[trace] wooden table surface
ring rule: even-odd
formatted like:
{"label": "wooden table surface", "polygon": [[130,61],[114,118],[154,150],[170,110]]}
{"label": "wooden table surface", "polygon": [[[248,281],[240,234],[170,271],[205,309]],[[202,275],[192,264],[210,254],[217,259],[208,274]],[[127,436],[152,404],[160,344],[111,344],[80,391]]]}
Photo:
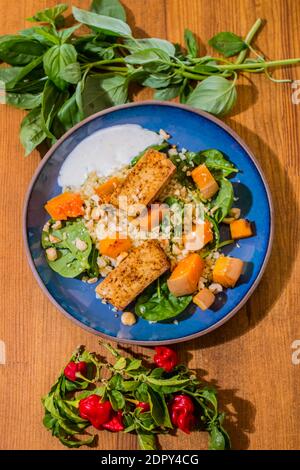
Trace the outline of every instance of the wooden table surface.
{"label": "wooden table surface", "polygon": [[[200,370],[204,379],[213,383],[220,389],[219,396],[222,407],[228,412],[227,427],[230,432],[234,449],[300,449],[299,412],[300,366],[291,364],[292,342],[300,337],[299,294],[300,269],[298,265],[300,165],[299,151],[300,135],[300,107],[292,104],[292,89],[290,84],[274,84],[259,74],[250,78],[241,80],[238,89],[239,98],[233,114],[225,120],[247,143],[259,160],[271,188],[275,209],[275,237],[272,254],[263,280],[244,308],[224,326],[210,334],[179,346],[178,353],[193,368]],[[22,239],[21,218],[24,196],[33,173],[41,158],[37,151],[25,160],[18,136],[22,112],[5,106],[0,106],[1,223],[0,228],[1,290],[0,301],[1,309],[0,338],[6,345],[6,365],[0,365],[0,449],[62,449],[60,443],[43,428],[40,397],[47,392],[58,372],[78,344],[84,344],[92,350],[99,349],[96,337],[70,322],[53,306],[41,291],[33,277],[26,260]],[[204,50],[204,43],[216,32],[229,30],[244,35],[258,16],[268,21],[255,43],[271,58],[300,57],[300,6],[297,0],[174,0],[124,0],[130,24],[138,37],[149,36],[163,37],[175,42],[181,42],[185,26],[196,32]],[[24,19],[36,11],[59,2],[52,0],[1,0],[0,34],[13,33],[28,26]],[[207,434],[194,433],[188,436],[181,433],[177,436],[165,436],[159,440],[164,449],[193,449],[206,448]],[[135,436],[102,432],[99,447],[103,449],[137,449]],[[300,67],[277,72],[278,77],[300,78]],[[73,4],[83,8],[89,6],[89,1],[74,0]],[[149,348],[133,347],[134,352],[153,353]],[[138,99],[150,99],[151,93],[143,92]]]}

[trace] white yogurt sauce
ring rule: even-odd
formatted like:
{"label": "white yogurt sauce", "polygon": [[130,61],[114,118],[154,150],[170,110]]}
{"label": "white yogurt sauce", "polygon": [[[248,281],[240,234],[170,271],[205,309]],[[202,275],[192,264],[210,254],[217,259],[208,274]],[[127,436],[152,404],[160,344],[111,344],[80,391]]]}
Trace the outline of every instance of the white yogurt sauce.
{"label": "white yogurt sauce", "polygon": [[79,143],[68,156],[64,162],[61,168],[58,179],[58,183],[61,187],[70,186],[80,186],[91,172],[96,172],[98,176],[108,176],[125,165],[129,164],[131,159],[148,147],[154,145],[162,144],[163,138],[155,132],[145,129],[138,125],[132,124],[125,125],[119,125],[100,130],[96,132]]}

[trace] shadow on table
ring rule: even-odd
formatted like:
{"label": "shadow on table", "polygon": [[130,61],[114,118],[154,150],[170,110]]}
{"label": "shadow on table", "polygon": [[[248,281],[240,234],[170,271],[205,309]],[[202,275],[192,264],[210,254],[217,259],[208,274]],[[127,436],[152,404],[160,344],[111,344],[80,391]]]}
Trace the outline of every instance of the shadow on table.
{"label": "shadow on table", "polygon": [[220,388],[216,380],[211,380],[207,382],[204,377],[209,373],[202,369],[196,369],[195,371],[198,378],[204,386],[214,387],[218,392],[218,402],[220,411],[225,412],[226,416],[224,423],[224,427],[230,436],[232,449],[241,450],[246,450],[249,446],[249,436],[247,436],[255,431],[255,419],[256,411],[254,405],[249,401],[238,396],[238,390],[234,389],[224,389]]}

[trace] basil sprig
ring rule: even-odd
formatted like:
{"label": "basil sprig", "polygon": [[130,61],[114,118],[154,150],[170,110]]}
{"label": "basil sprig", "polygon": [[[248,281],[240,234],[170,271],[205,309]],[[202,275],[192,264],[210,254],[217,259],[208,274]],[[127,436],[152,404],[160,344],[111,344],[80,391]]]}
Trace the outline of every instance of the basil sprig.
{"label": "basil sprig", "polygon": [[[132,95],[133,86],[148,87],[155,90],[154,99],[170,100],[179,96],[180,102],[222,117],[230,112],[237,100],[237,90],[236,85],[239,73],[265,73],[273,82],[277,80],[270,75],[269,69],[299,63],[300,58],[267,61],[251,47],[251,42],[263,22],[259,18],[243,39],[232,32],[220,32],[209,41],[209,45],[224,57],[200,56],[196,36],[187,28],[184,33],[185,49],[166,40],[155,38],[136,39],[126,21],[126,12],[119,0],[93,0],[89,12],[73,6],[72,12],[76,24],[66,29],[64,15],[69,7],[64,3],[38,12],[27,20],[38,24],[18,33],[0,36],[0,60],[11,67],[0,67],[0,79],[6,90],[6,104],[30,111],[21,124],[20,136],[27,155],[44,141],[50,145],[71,127],[89,115],[115,105],[126,103]],[[86,34],[75,34],[81,25],[90,29]],[[227,59],[237,55],[235,62]]]}

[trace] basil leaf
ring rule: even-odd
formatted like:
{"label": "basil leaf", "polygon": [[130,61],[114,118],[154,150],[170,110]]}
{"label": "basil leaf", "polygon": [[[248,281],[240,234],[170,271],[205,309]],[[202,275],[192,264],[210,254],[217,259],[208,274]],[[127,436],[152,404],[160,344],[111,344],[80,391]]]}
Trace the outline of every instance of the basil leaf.
{"label": "basil leaf", "polygon": [[9,92],[5,94],[5,103],[13,106],[20,109],[25,109],[27,110],[35,108],[40,106],[41,104],[41,99],[42,95],[41,93],[37,94],[23,93],[11,93]]}
{"label": "basil leaf", "polygon": [[42,56],[45,51],[45,47],[37,41],[24,37],[20,35],[6,35],[0,37],[0,60],[14,66],[21,66],[25,65],[29,63],[38,57]]}
{"label": "basil leaf", "polygon": [[186,28],[184,32],[184,37],[185,45],[189,55],[194,58],[196,58],[198,54],[198,46],[197,41],[194,34],[193,35],[192,31]]}
{"label": "basil leaf", "polygon": [[179,95],[181,87],[179,86],[169,86],[171,87],[156,90],[155,94],[154,95],[154,99],[161,100],[165,101],[174,99],[175,98]]}
{"label": "basil leaf", "polygon": [[79,41],[74,43],[76,48],[78,52],[81,56],[85,56],[87,60],[97,60],[102,59],[109,60],[115,58],[115,51],[113,47],[110,47],[109,43],[100,42],[96,41],[96,36],[89,41]]}
{"label": "basil leaf", "polygon": [[125,41],[125,44],[129,46],[132,53],[147,49],[158,49],[164,52],[171,57],[175,55],[175,46],[170,42],[166,40],[158,38],[145,38],[143,39],[137,39],[133,40],[129,39]]}
{"label": "basil leaf", "polygon": [[75,7],[72,8],[74,18],[79,22],[91,27],[104,34],[119,37],[131,37],[131,30],[129,26],[123,21],[117,18],[113,18],[108,16],[104,16],[93,12],[89,12]]}
{"label": "basil leaf", "polygon": [[230,181],[224,178],[220,182],[220,188],[216,198],[212,202],[212,207],[217,207],[217,209],[214,213],[214,218],[218,224],[227,216],[232,206],[233,202],[234,193],[233,191],[233,187]]}
{"label": "basil leaf", "polygon": [[130,64],[135,65],[139,65],[146,64],[154,62],[161,62],[165,63],[165,62],[169,63],[169,55],[165,52],[164,51],[157,48],[148,48],[150,49],[145,49],[134,53],[129,56],[125,57],[125,61]]}
{"label": "basil leaf", "polygon": [[61,79],[67,81],[67,82],[72,84],[76,84],[80,81],[81,77],[81,73],[80,64],[77,62],[73,62],[75,63],[68,64],[65,68],[60,71],[59,75]]}
{"label": "basil leaf", "polygon": [[21,124],[20,131],[20,138],[21,142],[25,149],[25,154],[26,156],[31,153],[33,149],[34,149],[47,137],[42,125],[41,107],[37,107],[32,110],[26,115]]}
{"label": "basil leaf", "polygon": [[138,442],[141,450],[156,450],[157,448],[156,442],[156,438],[154,434],[150,432],[147,432],[138,428],[136,430],[138,438]]}
{"label": "basil leaf", "polygon": [[34,37],[43,37],[46,41],[46,43],[52,45],[54,44],[59,45],[60,43],[59,37],[48,29],[39,27],[35,27],[37,28],[33,28],[36,34]]}
{"label": "basil leaf", "polygon": [[77,54],[76,50],[74,46],[70,44],[64,44],[60,45],[56,45],[50,48],[45,54],[43,59],[45,72],[48,76],[55,84],[59,89],[64,90],[68,85],[66,81],[60,77],[60,75],[64,68],[69,64],[75,63],[77,60]]}
{"label": "basil leaf", "polygon": [[212,113],[212,114],[221,116],[228,113],[232,108],[236,102],[237,94],[234,82],[228,80],[220,76],[212,76],[207,78],[194,89],[187,99],[186,104],[203,110]]}
{"label": "basil leaf", "polygon": [[165,277],[159,287],[157,283],[153,284],[143,291],[143,292],[137,299],[135,306],[135,313],[140,317],[148,321],[164,321],[175,317],[185,310],[191,302],[193,296],[186,296],[176,297],[169,291]]}
{"label": "basil leaf", "polygon": [[0,81],[6,84],[10,82],[14,82],[16,78],[20,75],[20,73],[23,69],[23,67],[0,67]]}
{"label": "basil leaf", "polygon": [[71,27],[58,31],[58,36],[62,44],[66,42],[72,35],[81,25],[76,25]]}
{"label": "basil leaf", "polygon": [[6,89],[11,90],[13,90],[18,82],[25,78],[35,69],[42,63],[43,58],[42,57],[38,57],[34,59],[34,60],[23,67],[18,67],[19,71],[11,80],[6,83]]}
{"label": "basil leaf", "polygon": [[[19,34],[26,37],[33,39],[48,47],[49,45],[51,46],[54,42],[54,37],[58,37],[53,35],[49,26],[37,26],[29,28],[20,31]],[[50,40],[47,35],[44,35],[44,33],[48,33],[52,36]]]}
{"label": "basil leaf", "polygon": [[86,81],[82,94],[82,104],[85,116],[91,115],[98,111],[102,110],[115,105],[126,103],[128,96],[128,82],[127,78],[119,75],[109,76],[110,77],[89,76]]}
{"label": "basil leaf", "polygon": [[172,75],[163,73],[159,74],[152,73],[152,74],[147,75],[146,77],[142,77],[141,83],[143,86],[152,88],[156,89],[168,87],[171,83],[172,77]]}
{"label": "basil leaf", "polygon": [[233,33],[229,32],[221,32],[213,37],[208,41],[209,45],[226,57],[230,57],[236,55],[240,52],[249,46],[244,42],[242,38]]}
{"label": "basil leaf", "polygon": [[27,21],[35,22],[39,22],[55,24],[55,20],[61,16],[68,8],[68,4],[59,4],[51,8],[47,8],[43,10],[37,12],[34,16],[27,18]]}
{"label": "basil leaf", "polygon": [[82,117],[77,103],[76,97],[76,93],[75,93],[62,105],[57,114],[57,116],[60,122],[63,126],[64,128],[64,132],[68,130],[81,121]]}
{"label": "basil leaf", "polygon": [[93,0],[92,3],[91,7],[91,11],[101,15],[107,16],[120,19],[124,22],[126,22],[126,13],[124,8],[121,3],[117,0]]}
{"label": "basil leaf", "polygon": [[200,152],[200,157],[204,157],[204,161],[203,161],[209,170],[210,170],[214,173],[216,171],[222,175],[222,176],[227,177],[234,173],[238,172],[238,170],[231,162],[227,160],[221,152],[215,149],[210,149]]}
{"label": "basil leaf", "polygon": [[67,94],[61,92],[49,79],[45,85],[44,90],[42,96],[42,113],[41,111],[43,129],[49,138],[55,138],[50,129],[54,118],[60,108],[64,102]]}

